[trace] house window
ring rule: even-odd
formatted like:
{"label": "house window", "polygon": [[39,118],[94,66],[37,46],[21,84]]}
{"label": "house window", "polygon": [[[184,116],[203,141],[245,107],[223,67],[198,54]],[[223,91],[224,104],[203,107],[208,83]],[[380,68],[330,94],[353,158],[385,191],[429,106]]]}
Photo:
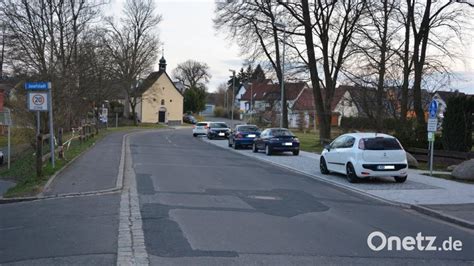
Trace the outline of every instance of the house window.
{"label": "house window", "polygon": [[161,105],[165,105],[165,100],[163,98],[161,101]]}

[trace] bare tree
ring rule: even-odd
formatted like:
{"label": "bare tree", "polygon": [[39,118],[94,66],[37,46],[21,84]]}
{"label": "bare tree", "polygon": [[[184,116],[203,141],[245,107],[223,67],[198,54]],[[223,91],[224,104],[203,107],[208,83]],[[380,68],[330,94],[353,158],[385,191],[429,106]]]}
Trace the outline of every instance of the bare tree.
{"label": "bare tree", "polygon": [[[399,0],[383,0],[379,1],[369,1],[365,14],[361,18],[359,25],[356,29],[351,45],[355,47],[353,65],[349,71],[355,71],[357,77],[356,84],[364,86],[376,87],[374,107],[375,123],[377,131],[382,130],[383,124],[387,83],[387,72],[393,62],[393,58],[399,50],[399,45],[397,35],[401,26],[396,19],[395,15],[399,4]],[[364,84],[364,78],[369,80],[368,84]],[[367,72],[363,75],[361,72]],[[360,77],[364,77],[362,81]]]}
{"label": "bare tree", "polygon": [[[241,49],[242,53],[253,59],[260,58],[264,55],[264,59],[268,61],[276,74],[279,84],[283,82],[281,52],[281,37],[283,37],[283,30],[277,27],[278,23],[284,22],[283,14],[279,16],[283,21],[277,21],[276,2],[265,0],[255,0],[251,1],[229,1],[225,3],[220,1],[217,2],[216,15],[214,22],[217,29],[226,33],[229,38],[237,43]],[[283,127],[288,127],[288,119],[287,108],[283,108]],[[281,102],[282,106],[287,106],[285,92]]]}
{"label": "bare tree", "polygon": [[184,62],[179,64],[173,71],[173,78],[180,82],[184,85],[185,89],[196,88],[205,89],[207,84],[211,78],[211,74],[209,72],[209,67],[206,63],[200,62],[193,60],[188,60]]}
{"label": "bare tree", "polygon": [[76,100],[82,89],[77,79],[78,46],[83,35],[88,31],[93,19],[98,15],[98,6],[103,3],[98,0],[83,1],[79,0],[53,1],[4,0],[0,2],[1,17],[8,35],[9,67],[15,75],[22,75],[31,80],[44,80],[53,82],[53,106],[56,111],[61,110],[56,117],[56,125],[69,127],[72,115],[77,116],[79,115],[76,109],[84,105]]}
{"label": "bare tree", "polygon": [[130,106],[132,115],[134,119],[134,124],[138,123],[135,110],[140,96],[138,89],[138,79],[143,78],[146,73],[150,71],[156,61],[158,52],[159,44],[156,28],[161,20],[161,16],[155,13],[155,6],[153,0],[127,0],[123,10],[124,17],[120,21],[120,26],[110,18],[108,20],[107,49],[113,61],[114,72],[127,96],[127,101]]}
{"label": "bare tree", "polygon": [[[361,15],[365,9],[366,1],[350,0],[341,1],[321,0],[317,0],[310,4],[308,0],[302,0],[299,2],[281,1],[280,3],[289,11],[297,23],[301,26],[305,42],[307,65],[310,74],[317,114],[320,125],[320,140],[325,140],[330,139],[332,110],[331,105],[340,72],[343,65],[351,53],[349,45],[359,21]],[[316,49],[319,51],[317,56]],[[322,73],[319,72],[321,67]]]}

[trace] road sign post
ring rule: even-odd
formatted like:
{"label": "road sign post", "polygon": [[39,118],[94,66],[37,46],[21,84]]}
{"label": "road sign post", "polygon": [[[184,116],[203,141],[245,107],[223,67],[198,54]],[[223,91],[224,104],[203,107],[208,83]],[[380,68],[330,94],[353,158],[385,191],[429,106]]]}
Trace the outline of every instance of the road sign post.
{"label": "road sign post", "polygon": [[427,126],[428,135],[429,147],[429,152],[430,152],[429,156],[430,160],[429,164],[430,168],[430,176],[432,176],[433,169],[433,165],[434,149],[435,134],[437,130],[438,121],[437,117],[438,105],[437,101],[433,99],[430,103],[428,113],[429,111],[429,116]]}
{"label": "road sign post", "polygon": [[36,112],[37,124],[37,138],[40,134],[40,112],[49,112],[49,120],[50,142],[51,162],[53,169],[55,166],[54,132],[53,117],[53,112],[51,86],[51,82],[25,82],[25,89],[29,91],[28,94],[28,110]]}

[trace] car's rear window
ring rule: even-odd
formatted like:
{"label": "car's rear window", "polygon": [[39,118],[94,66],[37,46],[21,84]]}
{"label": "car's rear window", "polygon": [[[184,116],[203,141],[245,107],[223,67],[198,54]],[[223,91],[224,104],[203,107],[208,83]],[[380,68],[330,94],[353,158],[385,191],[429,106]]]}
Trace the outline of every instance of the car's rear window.
{"label": "car's rear window", "polygon": [[237,130],[243,132],[253,132],[258,131],[258,128],[255,126],[241,126],[237,127]]}
{"label": "car's rear window", "polygon": [[272,136],[277,136],[275,137],[284,136],[295,136],[288,130],[278,129],[276,130],[272,130],[271,133]]}
{"label": "car's rear window", "polygon": [[224,123],[211,123],[210,126],[212,128],[228,128],[228,126]]}
{"label": "car's rear window", "polygon": [[389,138],[377,137],[375,138],[363,138],[364,142],[365,150],[401,150],[402,148],[399,143],[395,138]]}
{"label": "car's rear window", "polygon": [[206,123],[198,123],[195,125],[200,126],[205,126],[208,124]]}

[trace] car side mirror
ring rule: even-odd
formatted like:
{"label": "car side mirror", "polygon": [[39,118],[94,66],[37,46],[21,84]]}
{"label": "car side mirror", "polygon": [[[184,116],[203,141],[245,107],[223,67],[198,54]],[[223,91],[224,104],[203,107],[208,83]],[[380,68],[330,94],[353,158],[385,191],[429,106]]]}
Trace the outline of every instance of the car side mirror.
{"label": "car side mirror", "polygon": [[329,152],[331,150],[331,146],[328,144],[323,147]]}

